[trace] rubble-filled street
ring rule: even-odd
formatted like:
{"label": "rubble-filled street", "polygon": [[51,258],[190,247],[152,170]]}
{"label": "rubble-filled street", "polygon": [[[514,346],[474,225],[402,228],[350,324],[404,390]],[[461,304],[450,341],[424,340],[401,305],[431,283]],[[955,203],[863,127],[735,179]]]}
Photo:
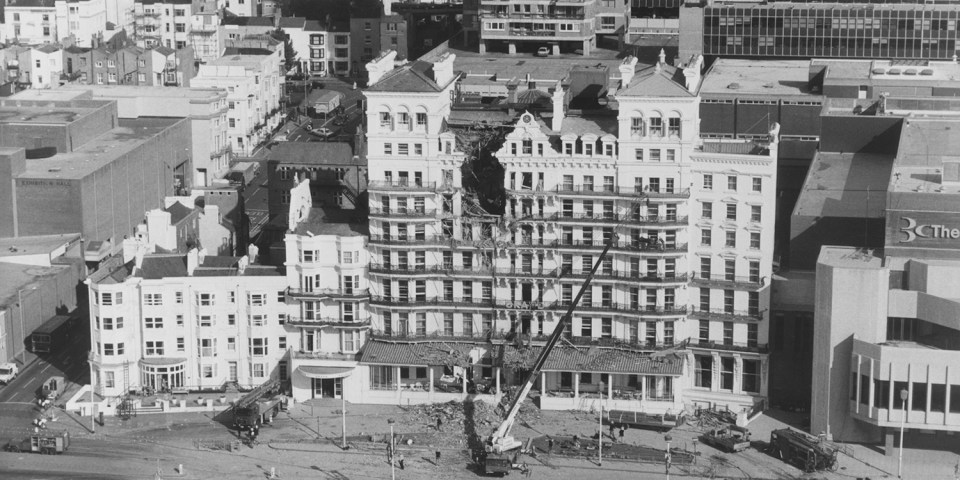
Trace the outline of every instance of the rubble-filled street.
{"label": "rubble-filled street", "polygon": [[[163,478],[268,478],[272,468],[279,478],[324,478],[335,479],[390,478],[387,450],[391,421],[398,445],[395,460],[396,478],[468,478],[481,475],[476,452],[501,419],[496,407],[483,403],[448,403],[403,407],[347,404],[346,420],[348,450],[341,449],[343,420],[340,401],[314,401],[293,405],[263,429],[254,443],[228,429],[231,414],[141,415],[125,420],[110,417],[91,435],[83,421],[64,414],[49,430],[66,429],[72,433],[72,450],[61,456],[3,453],[0,469],[4,478],[24,478],[34,469],[62,470],[65,476],[85,474],[101,478],[153,478],[159,465]],[[754,446],[738,453],[724,453],[697,440],[707,429],[690,420],[665,433],[629,427],[620,438],[620,430],[601,423],[596,412],[541,411],[529,400],[522,408],[512,433],[525,447],[518,460],[532,477],[581,478],[585,475],[601,475],[606,478],[664,478],[666,473],[664,454],[669,436],[671,455],[670,475],[694,478],[893,478],[882,454],[862,447],[847,447],[839,454],[837,470],[806,473],[761,450],[771,431],[786,425],[773,417],[796,420],[776,411],[761,415],[750,424]],[[925,478],[952,478],[953,466],[950,460],[917,461],[929,452],[909,452],[904,456],[912,471],[926,471]],[[118,456],[142,458],[107,470],[99,459]],[[16,438],[21,431],[4,429],[3,442]],[[602,459],[595,438],[599,430],[603,435]],[[405,462],[401,470],[399,463],[401,454]]]}

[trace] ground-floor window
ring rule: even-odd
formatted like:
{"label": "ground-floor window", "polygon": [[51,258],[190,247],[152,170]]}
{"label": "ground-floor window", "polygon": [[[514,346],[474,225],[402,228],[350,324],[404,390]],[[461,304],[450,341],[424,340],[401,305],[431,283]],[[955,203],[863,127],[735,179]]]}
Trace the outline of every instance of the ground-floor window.
{"label": "ground-floor window", "polygon": [[[166,366],[146,365],[141,365],[141,382],[142,386],[151,388],[157,390],[163,390],[173,388],[181,388],[184,384],[184,377],[185,365],[181,364],[179,365],[170,365]],[[111,374],[107,376],[108,381],[112,381]],[[106,373],[112,374],[111,371]]]}
{"label": "ground-floor window", "polygon": [[742,391],[750,393],[759,393],[760,389],[760,361],[744,359],[743,361],[742,374]]}
{"label": "ground-floor window", "polygon": [[712,356],[706,355],[695,355],[695,387],[710,388],[712,387],[712,376],[713,360]]}
{"label": "ground-floor window", "polygon": [[394,377],[394,367],[390,366],[371,366],[370,385],[371,389],[396,389],[396,380]]}
{"label": "ground-floor window", "polygon": [[733,390],[734,378],[734,367],[735,359],[731,357],[721,357],[720,385],[720,389],[725,390]]}

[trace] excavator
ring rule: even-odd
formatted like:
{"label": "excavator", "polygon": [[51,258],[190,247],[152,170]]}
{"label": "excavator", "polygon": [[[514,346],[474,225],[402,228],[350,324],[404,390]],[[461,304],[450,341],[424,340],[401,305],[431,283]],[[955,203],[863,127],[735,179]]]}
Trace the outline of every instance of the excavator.
{"label": "excavator", "polygon": [[511,401],[507,414],[502,422],[485,443],[485,455],[483,459],[483,466],[486,474],[507,474],[516,465],[517,451],[523,444],[515,439],[510,433],[520,407],[525,400],[538,377],[548,357],[562,337],[565,329],[586,290],[590,287],[593,277],[607,255],[610,249],[617,241],[617,236],[613,235],[608,240],[586,279],[564,315],[560,319],[532,366],[526,379],[521,388]]}

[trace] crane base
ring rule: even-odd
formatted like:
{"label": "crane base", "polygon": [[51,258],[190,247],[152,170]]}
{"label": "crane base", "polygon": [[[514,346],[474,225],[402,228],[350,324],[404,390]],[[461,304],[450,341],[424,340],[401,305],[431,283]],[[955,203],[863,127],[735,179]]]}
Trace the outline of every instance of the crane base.
{"label": "crane base", "polygon": [[522,442],[517,441],[513,436],[509,436],[494,440],[487,448],[488,453],[489,452],[500,454],[510,450],[516,449],[522,447]]}

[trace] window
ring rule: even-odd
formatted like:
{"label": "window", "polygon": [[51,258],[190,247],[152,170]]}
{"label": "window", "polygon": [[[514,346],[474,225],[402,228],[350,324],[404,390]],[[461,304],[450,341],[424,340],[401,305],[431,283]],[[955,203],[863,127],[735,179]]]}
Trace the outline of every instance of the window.
{"label": "window", "polygon": [[[635,159],[638,161],[643,161],[644,159],[644,155],[643,150],[642,148],[638,148],[636,149],[635,150]],[[641,191],[640,189],[636,189],[637,192]]]}
{"label": "window", "polygon": [[197,318],[198,325],[201,327],[211,327],[213,324],[213,317],[210,315],[198,315]]}
{"label": "window", "polygon": [[713,360],[712,356],[706,355],[695,355],[695,386],[703,388],[711,388],[712,384],[712,376]]}
{"label": "window", "polygon": [[723,345],[733,345],[734,339],[734,326],[733,322],[727,321],[723,323]]}
{"label": "window", "polygon": [[[699,326],[698,339],[700,343],[708,343],[709,341],[710,322],[707,320],[699,320]],[[704,290],[701,290],[701,295],[703,295]],[[709,292],[707,289],[706,291],[709,297]],[[709,302],[709,298],[707,301]]]}
{"label": "window", "polygon": [[734,191],[738,190],[737,189],[737,177],[733,175],[731,175],[727,177],[727,190]]}
{"label": "window", "polygon": [[[631,117],[631,135],[636,136],[643,136],[643,128],[644,126],[642,117]],[[642,159],[641,157],[637,159]]]}
{"label": "window", "polygon": [[184,318],[182,314],[178,314],[176,317],[176,324],[181,327],[184,326]]}
{"label": "window", "polygon": [[163,318],[154,318],[148,317],[144,319],[145,323],[145,328],[150,329],[156,329],[163,328]]}
{"label": "window", "polygon": [[215,295],[211,293],[196,293],[196,301],[195,303],[199,306],[211,306],[215,305]]}
{"label": "window", "polygon": [[444,335],[449,336],[454,336],[454,316],[452,312],[445,312],[444,315],[443,325],[444,331]]}
{"label": "window", "polygon": [[201,365],[201,374],[203,378],[214,378],[216,371],[216,365]]}
{"label": "window", "polygon": [[151,306],[162,306],[162,294],[158,293],[152,294],[144,294],[144,305]]}
{"label": "window", "polygon": [[726,230],[725,233],[725,247],[732,248],[736,248],[736,230]]}
{"label": "window", "polygon": [[409,155],[409,145],[406,143],[401,143],[397,145],[398,147],[398,155]]}
{"label": "window", "polygon": [[342,333],[342,351],[347,352],[356,352],[360,347],[360,332],[355,330],[343,330]]}
{"label": "window", "polygon": [[681,118],[668,118],[668,135],[678,137],[681,135]]}
{"label": "window", "polygon": [[757,347],[759,338],[758,335],[758,324],[754,323],[747,324],[747,345],[750,347]]}
{"label": "window", "polygon": [[110,388],[115,387],[115,376],[114,372],[110,371],[104,371],[104,381],[105,387]]}
{"label": "window", "polygon": [[735,359],[731,357],[720,357],[720,389],[725,390],[733,390],[734,368]]}
{"label": "window", "polygon": [[592,318],[588,317],[583,317],[581,320],[581,336],[586,338],[592,337]]}
{"label": "window", "polygon": [[704,202],[702,205],[702,212],[701,214],[702,218],[707,219],[712,219],[712,211],[713,211],[711,202]]}
{"label": "window", "polygon": [[256,327],[263,327],[266,323],[267,315],[250,315],[250,325]]}
{"label": "window", "polygon": [[380,124],[381,128],[392,128],[393,123],[392,120],[392,116],[390,112],[381,112],[379,116],[380,116]]}
{"label": "window", "polygon": [[612,338],[613,334],[612,332],[613,328],[613,323],[612,318],[606,317],[601,319],[601,338]]}
{"label": "window", "polygon": [[175,31],[179,33],[181,33],[185,32],[185,24],[183,23],[175,23]]}
{"label": "window", "polygon": [[744,392],[753,393],[760,393],[760,361],[744,359],[742,362],[742,372],[741,387]]}
{"label": "window", "polygon": [[761,205],[751,205],[751,222],[760,223],[762,218],[761,211]]}
{"label": "window", "polygon": [[118,292],[112,293],[105,292],[100,294],[101,298],[100,305],[107,306],[118,305],[122,305],[122,292]]}
{"label": "window", "polygon": [[650,157],[650,161],[653,162],[660,162],[661,160],[661,150],[659,149],[650,149],[649,151]]}
{"label": "window", "polygon": [[251,373],[253,377],[257,378],[261,378],[265,376],[265,364],[261,363],[251,363]]}
{"label": "window", "polygon": [[728,220],[735,221],[737,218],[737,205],[734,203],[727,203],[726,206],[726,219]]}
{"label": "window", "polygon": [[249,349],[250,355],[255,356],[266,356],[268,353],[268,338],[250,338],[249,341]]}
{"label": "window", "polygon": [[248,295],[248,305],[254,307],[261,306],[265,306],[266,302],[267,295],[262,293],[252,293]]}
{"label": "window", "polygon": [[425,130],[427,123],[427,114],[422,112],[418,112],[415,114],[416,118],[416,126],[418,130]]}
{"label": "window", "polygon": [[417,313],[416,323],[415,328],[416,326],[416,334],[419,336],[426,336],[426,313]]}
{"label": "window", "polygon": [[703,189],[706,190],[712,190],[713,188],[713,178],[712,174],[704,174],[703,177]]}
{"label": "window", "polygon": [[750,232],[750,249],[760,249],[760,238],[761,232]]}
{"label": "window", "polygon": [[164,355],[164,347],[162,341],[146,341],[145,351],[145,355],[150,356],[160,356]]}
{"label": "window", "polygon": [[753,177],[752,180],[752,191],[754,192],[758,192],[758,193],[762,191],[762,178],[760,177]]}

